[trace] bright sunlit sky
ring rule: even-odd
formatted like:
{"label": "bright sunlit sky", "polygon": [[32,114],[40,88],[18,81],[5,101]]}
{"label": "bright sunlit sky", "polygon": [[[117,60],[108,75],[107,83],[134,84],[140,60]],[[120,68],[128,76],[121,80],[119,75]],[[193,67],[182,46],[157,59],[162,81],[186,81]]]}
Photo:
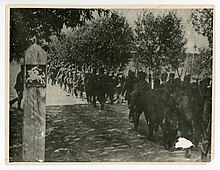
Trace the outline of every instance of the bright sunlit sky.
{"label": "bright sunlit sky", "polygon": [[[203,36],[198,34],[194,29],[191,22],[189,21],[191,14],[191,9],[177,9],[177,12],[178,16],[182,18],[182,22],[186,33],[186,37],[188,41],[186,45],[188,53],[189,52],[194,52],[194,50],[193,46],[196,44],[197,47],[208,47],[208,43],[207,38]],[[127,18],[127,22],[133,27],[135,26],[134,22],[140,14],[142,11],[142,9],[121,9],[117,11]],[[159,14],[159,15],[169,10],[165,9],[161,9],[159,10],[157,9],[153,9],[155,10],[151,10],[152,11],[156,14],[155,15]],[[150,10],[151,9],[144,9],[146,10]]]}

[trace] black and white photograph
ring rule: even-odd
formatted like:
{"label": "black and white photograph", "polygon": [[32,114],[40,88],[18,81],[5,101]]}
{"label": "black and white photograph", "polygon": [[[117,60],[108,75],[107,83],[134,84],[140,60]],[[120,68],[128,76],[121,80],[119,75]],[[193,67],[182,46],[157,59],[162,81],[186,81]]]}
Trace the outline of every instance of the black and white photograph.
{"label": "black and white photograph", "polygon": [[213,119],[215,113],[213,109],[213,85],[214,65],[213,61],[215,57],[214,48],[214,6],[167,6],[153,7],[147,6],[136,8],[119,6],[115,7],[46,7],[35,6],[27,7],[12,6],[7,6],[8,24],[8,67],[9,73],[8,116],[8,142],[6,152],[8,163],[27,162],[33,163],[38,162],[44,163],[63,162],[120,162],[131,162],[136,163],[159,162],[196,163],[209,162],[213,160]]}

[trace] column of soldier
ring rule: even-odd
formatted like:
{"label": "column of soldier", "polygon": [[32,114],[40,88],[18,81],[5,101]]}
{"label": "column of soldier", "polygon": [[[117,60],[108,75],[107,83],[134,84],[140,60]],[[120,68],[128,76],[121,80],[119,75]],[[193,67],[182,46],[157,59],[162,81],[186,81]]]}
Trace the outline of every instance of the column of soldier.
{"label": "column of soldier", "polygon": [[[179,135],[193,142],[197,146],[201,143],[211,145],[211,130],[212,96],[212,80],[208,76],[203,78],[202,80],[197,80],[191,83],[191,75],[187,74],[182,81],[179,77],[175,78],[175,74],[163,72],[159,77],[154,77],[153,83],[151,79],[151,75],[148,75],[149,81],[146,80],[146,73],[142,72],[139,72],[136,77],[134,72],[130,71],[124,85],[125,97],[128,101],[130,122],[134,123],[134,130],[138,130],[138,126],[140,115],[144,112],[148,126],[149,136],[153,138],[153,133],[158,131],[158,128],[161,127],[164,137],[164,144],[167,149],[173,148],[179,131]],[[150,87],[152,83],[154,88]],[[209,150],[206,150],[206,155]]]}
{"label": "column of soldier", "polygon": [[96,101],[98,100],[101,106],[101,109],[104,109],[105,102],[109,102],[110,104],[117,103],[123,103],[124,100],[122,94],[122,89],[124,86],[125,80],[125,76],[122,70],[112,71],[108,71],[103,68],[96,69],[91,67],[86,69],[80,66],[75,65],[58,61],[51,61],[48,65],[48,82],[52,85],[59,84],[60,88],[68,93],[72,96],[78,97],[83,99],[86,98],[88,102],[92,104],[95,107],[97,107]]}
{"label": "column of soldier", "polygon": [[[69,93],[70,95],[83,98],[83,92],[85,92],[88,102],[93,103],[96,108],[96,103],[93,102],[91,98],[95,95],[93,93],[104,93],[105,93],[105,102],[108,97],[112,105],[115,101],[119,103],[123,102],[122,96],[125,96],[125,100],[127,100],[130,108],[131,95],[134,95],[135,88],[135,84],[147,85],[150,89],[167,88],[171,94],[177,86],[181,83],[182,88],[186,88],[185,93],[189,93],[191,89],[195,88],[198,83],[190,83],[191,78],[189,74],[185,76],[183,81],[179,78],[174,79],[176,74],[170,72],[169,77],[166,72],[162,73],[160,77],[156,76],[153,81],[150,73],[148,76],[148,82],[146,79],[146,73],[142,71],[138,72],[136,76],[134,71],[129,70],[127,78],[126,79],[124,73],[121,69],[116,73],[112,71],[109,72],[103,68],[99,69],[91,68],[85,71],[80,67],[66,63],[57,61],[52,61],[48,66],[48,83],[51,83],[51,85],[59,84],[60,88]],[[205,79],[200,81],[202,86],[206,86],[205,88],[209,88],[211,79],[207,77]],[[206,98],[208,96],[205,94],[201,94]],[[200,92],[202,93],[205,91],[201,90]],[[150,86],[153,84],[153,87]]]}
{"label": "column of soldier", "polygon": [[153,79],[150,73],[147,77],[145,72],[141,71],[135,74],[135,72],[130,70],[126,79],[122,69],[115,73],[112,71],[108,72],[105,68],[90,68],[86,70],[81,67],[62,62],[52,61],[48,68],[48,81],[52,85],[59,84],[60,88],[64,90],[73,96],[77,97],[86,98],[88,103],[92,104],[93,107],[97,107],[97,101],[98,101],[102,111],[108,99],[111,105],[115,102],[122,103],[124,99],[128,101],[129,113],[129,118],[130,122],[134,123],[134,129],[137,131],[140,114],[144,111],[148,125],[149,135],[152,136],[154,131],[157,132],[159,125],[164,131],[164,136],[168,136],[167,143],[168,148],[172,146],[178,130],[180,130],[183,136],[191,141],[195,140],[195,144],[199,144],[200,136],[205,134],[208,141],[211,141],[211,111],[212,95],[211,78],[207,77],[199,81],[191,82],[191,74],[187,74],[182,81],[179,77],[175,78],[175,73],[163,73],[159,76],[153,76]]}

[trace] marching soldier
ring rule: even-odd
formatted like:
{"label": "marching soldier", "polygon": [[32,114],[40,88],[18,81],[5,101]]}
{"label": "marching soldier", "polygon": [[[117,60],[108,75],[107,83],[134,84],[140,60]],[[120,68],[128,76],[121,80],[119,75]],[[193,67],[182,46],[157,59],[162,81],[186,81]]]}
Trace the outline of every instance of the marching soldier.
{"label": "marching soldier", "polygon": [[121,99],[122,92],[125,81],[125,78],[122,72],[117,76],[117,80],[116,93],[116,97],[117,103],[121,103],[119,102],[123,103],[123,99]]}
{"label": "marching soldier", "polygon": [[162,73],[161,77],[161,81],[162,81],[160,85],[161,88],[165,88],[167,85],[167,79],[168,75],[165,71],[164,73]]}
{"label": "marching soldier", "polygon": [[175,74],[173,73],[169,73],[169,79],[167,83],[168,88],[167,88],[170,94],[174,91],[175,87],[175,80],[174,82]]}
{"label": "marching soldier", "polygon": [[156,77],[154,80],[153,85],[153,89],[157,89],[160,85],[160,79]]}
{"label": "marching soldier", "polygon": [[146,76],[146,73],[142,72],[139,72],[138,81],[138,83],[135,83],[134,86],[131,99],[131,106],[130,108],[129,119],[131,119],[131,122],[134,122],[134,112],[138,112],[143,110],[142,105],[143,107],[142,103],[143,99],[142,97],[145,92],[150,90],[151,89],[149,83],[145,80]]}
{"label": "marching soldier", "polygon": [[14,87],[16,90],[18,97],[18,110],[21,110],[21,102],[23,98],[24,84],[24,65],[21,65],[21,69],[17,76],[16,81],[16,83]]}
{"label": "marching soldier", "polygon": [[98,84],[97,86],[98,82],[98,77],[96,68],[93,68],[91,75],[87,78],[89,78],[88,83],[88,89],[87,89],[90,94],[89,93],[90,97],[90,100],[93,106],[93,107],[97,107],[96,102],[97,95],[98,89]]}
{"label": "marching soldier", "polygon": [[[126,76],[125,84],[123,90],[123,95],[125,92],[125,100],[129,101],[128,102],[128,106],[130,110],[131,108],[131,99],[132,93],[134,86],[134,84],[138,82],[137,78],[135,76],[135,72],[134,72],[130,70],[129,71],[127,78]],[[131,115],[129,112],[129,119],[131,119]]]}
{"label": "marching soldier", "polygon": [[114,95],[116,91],[116,87],[118,82],[117,83],[117,79],[115,75],[114,76],[114,72],[113,72],[109,74],[108,79],[108,96],[110,99],[111,104],[113,104],[114,100]]}
{"label": "marching soldier", "polygon": [[185,76],[183,82],[183,88],[184,92],[183,90],[184,94],[184,95],[188,96],[192,96],[192,87],[190,83],[191,75],[189,74]]}
{"label": "marching soldier", "polygon": [[104,74],[104,70],[102,67],[99,71],[99,73],[97,81],[97,99],[99,102],[101,106],[101,110],[104,110],[105,101],[106,99],[105,100],[105,96],[107,93],[107,89],[106,87],[108,83],[108,79],[107,75]]}

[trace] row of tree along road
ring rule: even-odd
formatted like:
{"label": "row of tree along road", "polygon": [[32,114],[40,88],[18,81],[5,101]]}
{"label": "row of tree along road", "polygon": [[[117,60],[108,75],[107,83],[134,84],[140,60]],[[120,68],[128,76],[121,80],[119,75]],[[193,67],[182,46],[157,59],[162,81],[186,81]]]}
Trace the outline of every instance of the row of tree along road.
{"label": "row of tree along road", "polygon": [[[35,36],[39,40],[38,44],[42,45],[49,55],[49,60],[57,59],[61,61],[68,62],[81,67],[85,70],[91,67],[104,67],[108,70],[115,70],[119,68],[124,68],[131,59],[136,63],[140,63],[146,67],[149,71],[159,75],[162,70],[177,72],[180,77],[179,68],[187,67],[185,61],[187,57],[186,52],[186,45],[187,41],[182,20],[178,15],[177,10],[168,10],[159,15],[150,10],[143,10],[137,18],[133,28],[128,24],[127,20],[124,16],[113,10],[93,9],[42,9],[34,8],[32,9],[11,9],[11,25],[10,44],[11,60],[18,60],[23,57],[24,50],[29,46],[30,39]],[[191,71],[199,75],[205,69],[211,76],[212,64],[213,30],[213,9],[194,9],[189,20],[192,24],[196,32],[206,37],[209,43],[209,49],[199,49],[200,58],[193,63]]]}

